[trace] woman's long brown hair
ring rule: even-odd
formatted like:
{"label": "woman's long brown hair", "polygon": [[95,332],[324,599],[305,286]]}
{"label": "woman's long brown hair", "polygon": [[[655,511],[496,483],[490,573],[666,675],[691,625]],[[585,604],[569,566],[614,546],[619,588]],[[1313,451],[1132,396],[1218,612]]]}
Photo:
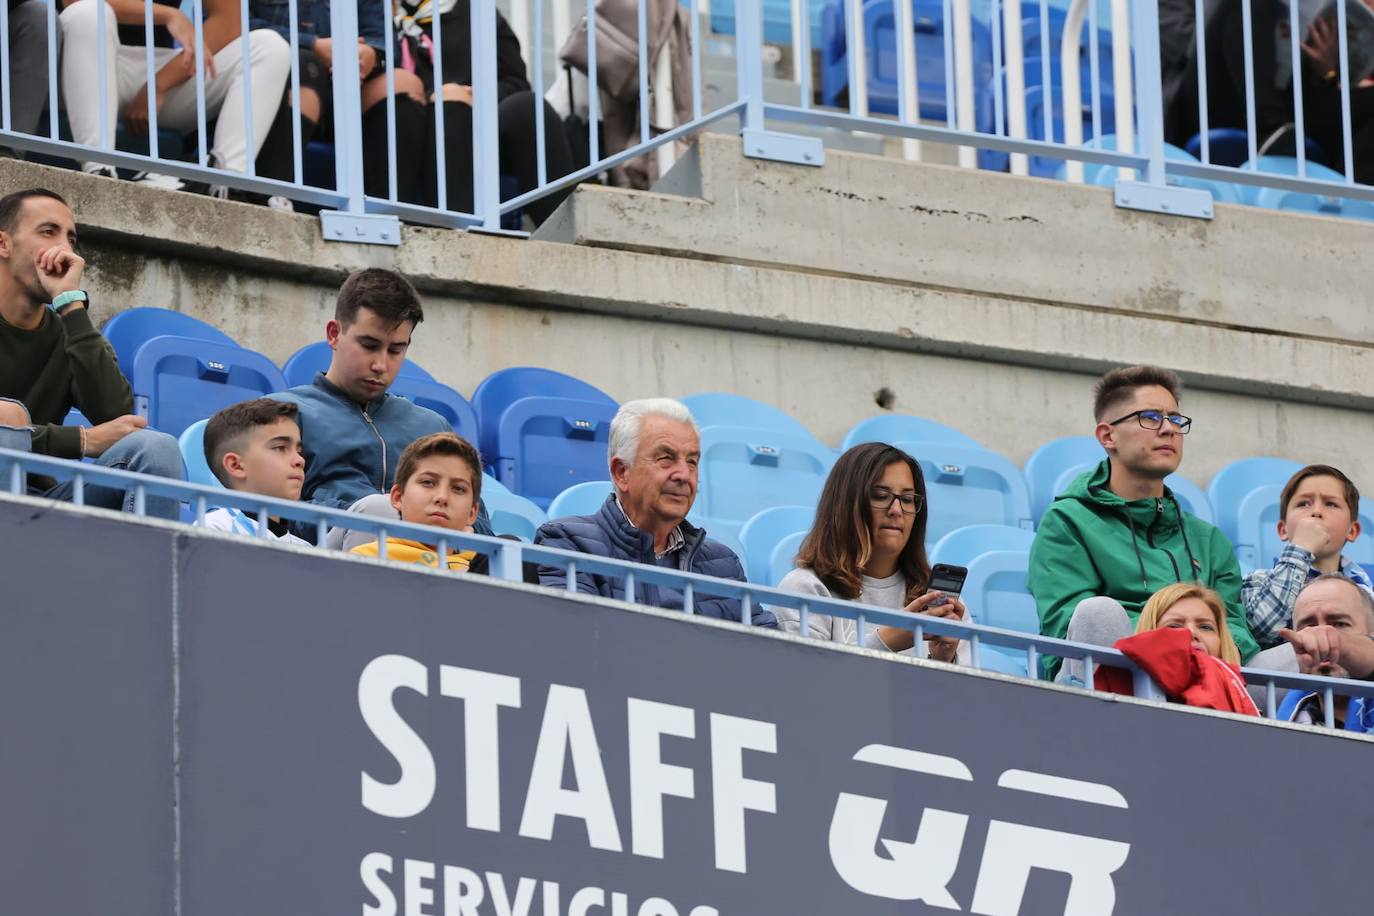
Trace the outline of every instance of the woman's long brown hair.
{"label": "woman's long brown hair", "polygon": [[870,492],[879,482],[887,467],[900,461],[909,467],[922,504],[915,515],[909,539],[898,559],[898,569],[904,574],[908,588],[907,601],[923,593],[928,586],[930,570],[925,547],[928,509],[924,479],[918,462],[905,452],[885,443],[866,443],[852,447],[839,458],[828,477],[821,494],[814,524],[798,550],[797,567],[811,569],[833,595],[850,600],[857,599],[861,594],[863,570],[871,558],[873,539],[873,513],[870,503]]}

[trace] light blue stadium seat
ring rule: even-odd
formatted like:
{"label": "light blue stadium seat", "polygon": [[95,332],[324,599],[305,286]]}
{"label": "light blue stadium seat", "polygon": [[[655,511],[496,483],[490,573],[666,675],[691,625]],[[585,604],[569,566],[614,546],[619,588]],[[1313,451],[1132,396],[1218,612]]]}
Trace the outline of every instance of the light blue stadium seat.
{"label": "light blue stadium seat", "polygon": [[[1247,186],[1248,202],[1260,207],[1327,216],[1374,220],[1374,202],[1342,198],[1335,195],[1316,194],[1273,188],[1260,188]],[[1296,158],[1280,156],[1262,156],[1255,162],[1259,171],[1276,175],[1299,176],[1299,164]],[[1323,166],[1309,161],[1306,165],[1306,178],[1345,184],[1345,175]]]}
{"label": "light blue stadium seat", "polygon": [[204,450],[204,435],[208,419],[202,419],[193,423],[182,432],[178,440],[187,476],[189,482],[212,486],[222,487],[221,483],[209,467]]}
{"label": "light blue stadium seat", "polygon": [[1343,551],[1343,555],[1348,559],[1361,565],[1374,564],[1374,499],[1362,497],[1360,501],[1359,519],[1361,526],[1361,533],[1353,543],[1347,544]]}
{"label": "light blue stadium seat", "polygon": [[[1262,487],[1281,488],[1292,475],[1302,467],[1297,462],[1271,457],[1254,457],[1233,462],[1220,470],[1212,479],[1206,492],[1215,514],[1215,523],[1234,545],[1244,542],[1253,545],[1257,551],[1261,546],[1250,533],[1239,530],[1240,511],[1245,500],[1254,491]],[[1252,562],[1261,562],[1257,553],[1252,556]],[[1257,510],[1253,505],[1250,510],[1253,517]]]}
{"label": "light blue stadium seat", "polygon": [[69,410],[64,420],[62,425],[84,427],[90,429],[94,424],[78,409],[72,406]]}
{"label": "light blue stadium seat", "polygon": [[572,516],[592,515],[598,513],[613,489],[613,485],[608,479],[575,484],[558,494],[550,503],[548,509],[548,518],[554,519]]}
{"label": "light blue stadium seat", "polygon": [[920,462],[925,482],[929,509],[926,542],[931,545],[949,532],[968,525],[987,524],[1002,524],[1029,529],[1033,527],[1025,482],[1019,470],[1003,456],[985,449],[941,443],[915,441],[892,443]]}
{"label": "light blue stadium seat", "polygon": [[[1029,553],[1035,534],[1028,529],[999,525],[975,525],[951,531],[931,549],[931,562],[965,566],[969,571],[961,596],[973,622],[1033,634],[1039,633],[1039,622],[1034,601],[1026,586]],[[1023,652],[1006,648],[983,645],[980,650],[983,667],[1027,677],[1027,663]]]}
{"label": "light blue stadium seat", "polygon": [[833,452],[810,436],[781,431],[738,426],[706,426],[701,431],[701,457],[699,487],[694,513],[708,518],[733,520],[740,524],[765,509],[775,506],[816,503],[828,473],[835,460]]}
{"label": "light blue stadium seat", "polygon": [[982,448],[981,443],[952,427],[925,418],[899,414],[884,414],[861,421],[849,430],[840,446],[841,453],[856,445],[870,442],[923,441],[940,442],[977,448]]}
{"label": "light blue stadium seat", "polygon": [[494,533],[498,535],[511,534],[528,543],[532,543],[537,529],[548,519],[543,510],[531,501],[512,492],[495,478],[484,473],[481,497],[487,509]]}
{"label": "light blue stadium seat", "polygon": [[739,532],[739,538],[751,560],[746,570],[749,580],[756,583],[775,584],[768,581],[773,548],[784,538],[798,532],[807,533],[814,523],[815,506],[776,506],[757,513],[744,523]]}
{"label": "light blue stadium seat", "polygon": [[1039,447],[1027,460],[1024,471],[1034,521],[1038,524],[1055,496],[1062,492],[1059,481],[1068,468],[1085,468],[1101,461],[1106,453],[1096,439],[1090,436],[1073,436],[1052,440]]}
{"label": "light blue stadium seat", "polygon": [[186,314],[161,308],[142,307],[129,309],[114,316],[105,324],[102,333],[115,350],[120,369],[127,379],[133,379],[134,359],[140,347],[152,338],[167,335],[209,341],[232,346],[238,346],[234,340],[214,326]]}
{"label": "light blue stadium seat", "polygon": [[746,397],[725,393],[700,393],[686,396],[679,399],[691,412],[698,426],[702,428],[713,426],[750,427],[760,432],[775,430],[810,437],[811,433],[804,425],[789,414],[771,405]]}
{"label": "light blue stadium seat", "polygon": [[766,580],[758,584],[775,586],[794,568],[796,555],[807,532],[795,532],[784,537],[775,544],[769,556],[767,565],[768,569]]}
{"label": "light blue stadium seat", "polygon": [[[290,387],[311,384],[317,374],[328,370],[332,356],[332,350],[326,341],[317,341],[301,347],[283,364],[282,371]],[[435,381],[432,375],[413,360],[407,359],[402,365],[397,378],[414,378],[426,381]]]}
{"label": "light blue stadium seat", "polygon": [[572,377],[546,369],[521,367],[497,371],[478,385],[472,400],[478,418],[480,451],[489,468],[507,487],[544,508],[557,495],[575,483],[605,479],[608,473],[607,450],[610,422],[619,407],[614,400],[597,388]]}
{"label": "light blue stadium seat", "polygon": [[176,437],[196,420],[207,418],[224,407],[286,389],[285,380],[274,363],[262,354],[230,344],[207,340],[165,335],[150,339],[139,347],[133,362],[132,384],[136,413],[148,417],[149,426]]}
{"label": "light blue stadium seat", "polygon": [[[1171,176],[1167,180],[1168,185],[1209,191],[1215,203],[1238,204],[1246,202],[1240,186],[1230,183],[1189,177]],[[1116,167],[1094,163],[1084,163],[1084,179],[1086,183],[1107,187],[1114,187],[1120,173]],[[1165,143],[1165,160],[1197,163],[1197,159],[1185,150]],[[1089,140],[1083,146],[1107,150],[1117,150],[1116,135],[1107,133],[1099,140]],[[1063,179],[1066,173],[1066,166],[1061,165],[1055,176]]]}

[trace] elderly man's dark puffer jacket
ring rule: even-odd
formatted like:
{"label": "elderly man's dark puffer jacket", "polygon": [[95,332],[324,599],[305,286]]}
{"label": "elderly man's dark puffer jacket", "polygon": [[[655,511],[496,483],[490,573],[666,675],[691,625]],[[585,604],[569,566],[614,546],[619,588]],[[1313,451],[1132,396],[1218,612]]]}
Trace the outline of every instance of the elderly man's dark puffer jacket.
{"label": "elderly man's dark puffer jacket", "polygon": [[[616,503],[612,493],[596,515],[566,517],[547,522],[538,529],[535,544],[614,559],[656,565],[652,535],[633,527]],[[681,526],[686,542],[682,549],[687,555],[686,571],[725,579],[746,580],[739,558],[725,545],[707,539],[704,531],[684,521]],[[712,596],[697,591],[694,601],[695,613],[703,616],[739,621],[741,604],[738,599]],[[625,599],[623,579],[577,571],[578,592],[617,599]],[[683,592],[669,587],[636,582],[637,602],[671,610],[682,610]],[[564,570],[541,565],[539,572],[541,584],[561,588],[567,586]],[[771,612],[755,604],[752,614],[753,626],[776,627],[776,619]]]}

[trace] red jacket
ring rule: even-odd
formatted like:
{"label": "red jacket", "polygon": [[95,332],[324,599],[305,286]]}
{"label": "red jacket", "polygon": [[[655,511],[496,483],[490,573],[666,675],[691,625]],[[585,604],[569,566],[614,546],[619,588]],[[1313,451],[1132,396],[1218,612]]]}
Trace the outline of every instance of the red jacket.
{"label": "red jacket", "polygon": [[[1114,645],[1155,680],[1170,700],[1198,707],[1258,716],[1258,710],[1248,693],[1238,668],[1191,646],[1191,632],[1182,628],[1160,628],[1118,640]],[[1095,675],[1096,689],[1127,695],[1134,695],[1130,673],[1119,668],[1099,667]]]}

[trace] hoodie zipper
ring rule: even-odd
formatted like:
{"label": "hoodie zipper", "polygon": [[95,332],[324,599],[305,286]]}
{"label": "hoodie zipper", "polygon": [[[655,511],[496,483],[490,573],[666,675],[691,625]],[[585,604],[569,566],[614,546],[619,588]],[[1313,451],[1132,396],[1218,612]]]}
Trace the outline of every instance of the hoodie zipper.
{"label": "hoodie zipper", "polygon": [[378,486],[378,492],[386,491],[385,481],[387,470],[387,451],[385,439],[380,433],[365,408],[360,406],[359,408],[364,420],[377,438],[381,447],[382,460],[381,461],[381,479]]}

